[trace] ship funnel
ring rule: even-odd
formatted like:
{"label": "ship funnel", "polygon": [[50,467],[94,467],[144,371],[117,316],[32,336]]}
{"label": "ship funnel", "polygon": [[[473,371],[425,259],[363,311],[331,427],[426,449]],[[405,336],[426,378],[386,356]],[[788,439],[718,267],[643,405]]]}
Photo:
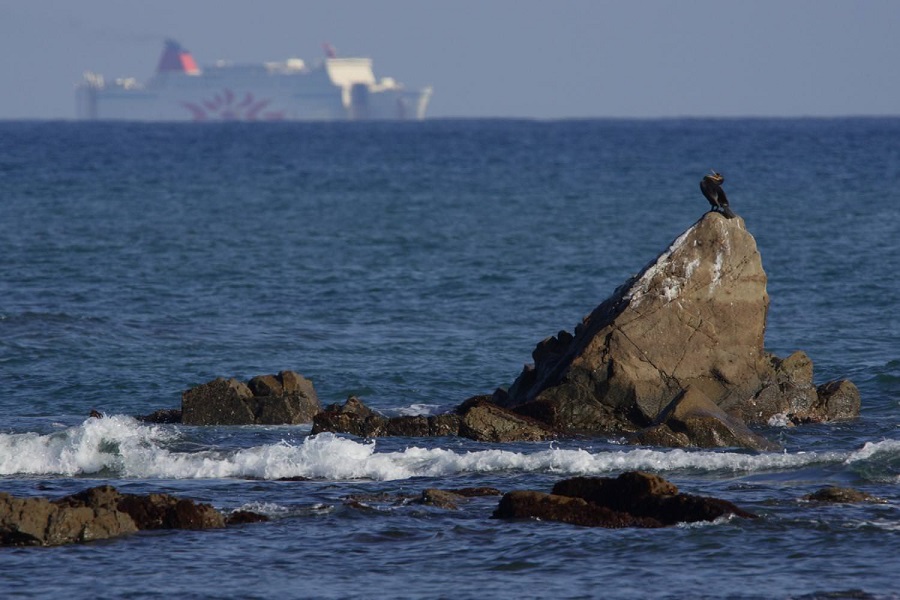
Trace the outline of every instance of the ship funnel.
{"label": "ship funnel", "polygon": [[164,49],[157,68],[157,73],[180,72],[190,75],[199,75],[200,71],[190,52],[186,50],[176,41],[168,38],[165,43]]}

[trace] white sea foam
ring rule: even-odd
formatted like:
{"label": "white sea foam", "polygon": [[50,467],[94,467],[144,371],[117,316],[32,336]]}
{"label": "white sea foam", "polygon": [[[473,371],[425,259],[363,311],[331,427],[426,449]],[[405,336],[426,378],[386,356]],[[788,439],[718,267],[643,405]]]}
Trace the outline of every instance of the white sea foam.
{"label": "white sea foam", "polygon": [[534,452],[491,449],[465,452],[440,448],[409,447],[401,451],[377,452],[377,442],[363,442],[330,434],[306,437],[299,443],[282,442],[245,448],[192,451],[174,450],[171,442],[177,441],[177,429],[142,424],[128,417],[115,416],[88,420],[82,424],[54,434],[0,434],[0,474],[47,474],[74,475],[113,471],[117,476],[131,478],[250,478],[275,479],[298,476],[331,480],[393,480],[417,477],[443,477],[463,473],[486,473],[508,471],[552,473],[563,475],[599,475],[636,469],[662,472],[681,469],[740,472],[795,468],[807,465],[862,460],[877,453],[900,451],[900,441],[887,441],[869,444],[854,452],[809,452],[752,454],[735,452],[632,448],[610,451],[590,451],[582,449],[561,449],[552,445],[535,447]]}
{"label": "white sea foam", "polygon": [[248,511],[274,518],[285,516],[291,512],[290,508],[275,503],[267,502],[249,502],[237,508],[232,512],[241,511]]}
{"label": "white sea foam", "polygon": [[443,407],[440,405],[436,404],[414,403],[406,407],[399,408],[394,411],[385,411],[385,413],[390,415],[395,414],[399,416],[430,416],[439,413]]}
{"label": "white sea foam", "polygon": [[767,425],[771,427],[792,427],[793,424],[789,417],[784,413],[779,413],[770,417],[768,421],[767,420]]}
{"label": "white sea foam", "polygon": [[152,461],[159,451],[159,444],[172,438],[172,432],[160,427],[139,425],[133,418],[122,416],[113,416],[100,419],[88,419],[81,425],[43,436],[36,433],[0,434],[0,475],[24,473],[33,474],[53,474],[74,475],[84,473],[95,473],[105,469],[122,470],[125,459],[138,462]]}
{"label": "white sea foam", "polygon": [[858,450],[849,454],[844,462],[850,463],[867,460],[871,459],[879,455],[887,454],[896,455],[900,454],[900,440],[889,439],[876,442],[867,442]]}

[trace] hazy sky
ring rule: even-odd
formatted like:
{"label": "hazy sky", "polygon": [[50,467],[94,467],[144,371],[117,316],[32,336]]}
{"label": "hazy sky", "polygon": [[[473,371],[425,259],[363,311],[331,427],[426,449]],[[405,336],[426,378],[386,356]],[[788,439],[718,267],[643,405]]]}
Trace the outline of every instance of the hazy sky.
{"label": "hazy sky", "polygon": [[410,87],[434,86],[429,117],[536,117],[783,116],[900,115],[900,1],[896,0],[621,0],[218,0],[0,0],[0,118],[75,118],[74,88],[86,69],[111,77],[133,76],[144,82],[153,72],[165,37],[175,38],[188,48],[201,66],[222,58],[242,62],[322,57],[321,43],[328,41],[342,54],[373,57],[377,77],[390,76]]}

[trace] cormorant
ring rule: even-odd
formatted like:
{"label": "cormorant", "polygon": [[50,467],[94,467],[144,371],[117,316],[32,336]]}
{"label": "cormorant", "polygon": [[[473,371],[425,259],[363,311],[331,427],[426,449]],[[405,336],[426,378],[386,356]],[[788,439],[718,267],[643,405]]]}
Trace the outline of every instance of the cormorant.
{"label": "cormorant", "polygon": [[721,210],[725,217],[732,218],[736,216],[730,209],[728,199],[720,185],[724,182],[724,177],[713,170],[710,174],[704,176],[700,183],[700,188],[703,194],[712,206],[712,211]]}

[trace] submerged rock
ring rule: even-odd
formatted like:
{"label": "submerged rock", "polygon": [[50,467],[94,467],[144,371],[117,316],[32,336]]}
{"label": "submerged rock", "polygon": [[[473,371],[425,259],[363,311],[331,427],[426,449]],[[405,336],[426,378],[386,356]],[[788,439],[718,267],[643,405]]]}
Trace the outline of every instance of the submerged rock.
{"label": "submerged rock", "polygon": [[854,503],[867,502],[884,503],[885,500],[852,488],[848,488],[832,486],[828,486],[803,497],[803,500],[824,503]]}
{"label": "submerged rock", "polygon": [[134,495],[121,493],[111,486],[106,485],[93,488],[53,501],[43,498],[17,498],[5,493],[0,493],[0,545],[12,546],[49,546],[106,539],[149,529],[197,529],[220,528],[225,526],[224,516],[211,506],[163,494]]}
{"label": "submerged rock", "polygon": [[486,496],[495,496],[501,494],[499,490],[489,487],[478,487],[474,488],[466,488],[445,490],[434,488],[429,488],[424,490],[419,498],[413,501],[419,504],[430,505],[451,510],[456,510],[460,504],[467,501],[472,498]]}
{"label": "submerged rock", "polygon": [[670,247],[589,314],[572,334],[564,331],[539,343],[533,353],[534,366],[527,366],[506,393],[496,393],[496,401],[520,414],[532,417],[557,430],[570,433],[629,433],[651,427],[636,438],[639,442],[681,446],[740,446],[762,450],[768,444],[747,430],[744,423],[764,423],[780,413],[801,421],[852,417],[858,414],[858,394],[851,382],[827,384],[818,390],[812,384],[812,363],[801,353],[782,361],[764,352],[764,336],[769,299],[766,289],[766,276],[756,244],[741,218],[728,219],[710,212],[672,243]]}
{"label": "submerged rock", "polygon": [[677,487],[659,476],[638,472],[626,472],[615,478],[578,477],[557,482],[550,494],[534,491],[516,491],[505,494],[493,516],[497,518],[528,518],[558,521],[579,525],[614,528],[625,527],[662,527],[684,522],[711,521],[724,516],[733,515],[744,518],[756,518],[756,515],[743,510],[728,501],[680,493]]}
{"label": "submerged rock", "polygon": [[375,510],[378,505],[394,507],[410,505],[425,505],[450,510],[457,510],[460,504],[466,502],[472,498],[486,496],[496,496],[502,494],[499,490],[489,487],[471,487],[458,489],[449,489],[427,488],[417,495],[409,494],[376,493],[372,494],[353,494],[343,498],[345,505],[364,510]]}
{"label": "submerged rock", "polygon": [[311,381],[292,371],[283,371],[276,375],[266,375],[254,377],[246,384],[236,379],[219,378],[188,390],[182,394],[181,423],[188,425],[271,425],[308,423],[322,409]]}

